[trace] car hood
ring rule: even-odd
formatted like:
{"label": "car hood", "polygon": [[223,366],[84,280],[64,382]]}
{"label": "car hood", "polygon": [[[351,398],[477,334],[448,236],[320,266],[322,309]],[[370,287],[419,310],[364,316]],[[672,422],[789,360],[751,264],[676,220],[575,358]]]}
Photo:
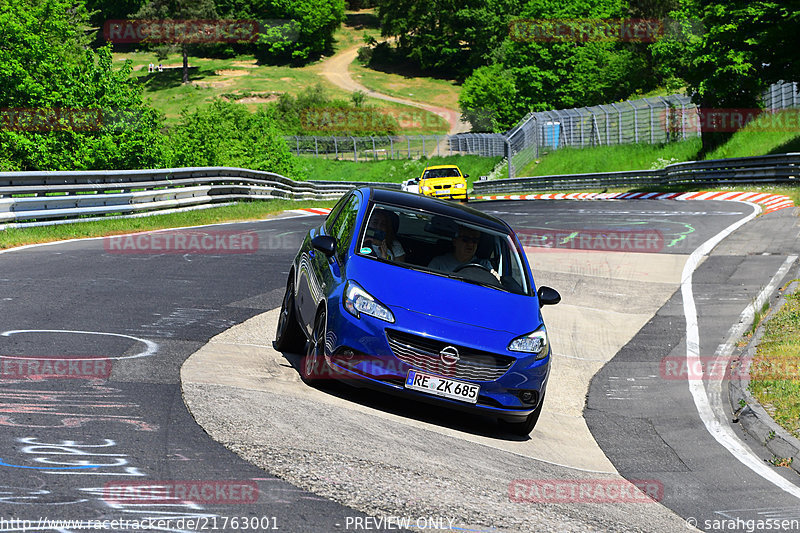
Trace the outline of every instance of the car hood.
{"label": "car hood", "polygon": [[402,308],[417,313],[472,326],[519,335],[535,331],[542,323],[538,300],[536,296],[519,295],[433,274],[367,260],[376,264],[377,268],[366,268],[351,278],[358,282],[363,288],[377,299],[391,308]]}

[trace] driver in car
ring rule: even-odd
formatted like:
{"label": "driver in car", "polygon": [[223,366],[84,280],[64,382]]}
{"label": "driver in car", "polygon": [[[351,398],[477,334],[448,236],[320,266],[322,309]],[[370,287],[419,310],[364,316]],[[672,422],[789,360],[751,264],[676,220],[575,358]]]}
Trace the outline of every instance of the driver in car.
{"label": "driver in car", "polygon": [[432,259],[429,264],[429,268],[440,271],[451,272],[462,266],[470,264],[478,264],[484,267],[488,270],[492,270],[492,266],[487,259],[479,260],[476,255],[477,250],[480,239],[480,231],[471,228],[459,225],[452,243],[453,247],[452,252],[441,255]]}

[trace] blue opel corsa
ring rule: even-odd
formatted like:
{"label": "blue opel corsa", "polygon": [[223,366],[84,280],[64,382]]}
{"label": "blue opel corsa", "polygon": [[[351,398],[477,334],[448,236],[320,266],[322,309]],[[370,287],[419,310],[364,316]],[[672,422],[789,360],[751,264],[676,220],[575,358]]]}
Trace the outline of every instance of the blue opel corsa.
{"label": "blue opel corsa", "polygon": [[291,266],[276,333],[275,347],[282,352],[304,353],[299,372],[309,385],[330,378],[448,407],[496,417],[514,434],[528,435],[541,414],[549,372],[551,350],[540,307],[561,301],[557,290],[543,286],[536,290],[527,260],[517,237],[506,222],[468,207],[411,193],[375,188],[358,188],[344,195],[322,225],[309,232]]}

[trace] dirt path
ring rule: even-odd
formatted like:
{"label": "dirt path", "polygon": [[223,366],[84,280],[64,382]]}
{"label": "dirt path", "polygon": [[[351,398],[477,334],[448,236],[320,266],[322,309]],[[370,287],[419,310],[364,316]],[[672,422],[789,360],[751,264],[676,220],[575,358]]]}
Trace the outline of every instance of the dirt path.
{"label": "dirt path", "polygon": [[337,86],[347,91],[353,92],[359,90],[364,92],[370,97],[416,107],[436,114],[444,118],[451,125],[448,134],[452,134],[469,131],[470,127],[469,123],[461,121],[459,111],[437,106],[425,104],[411,100],[396,97],[380,93],[367,88],[356,81],[350,76],[349,65],[357,58],[358,49],[363,45],[358,45],[342,51],[330,57],[321,64],[320,74]]}

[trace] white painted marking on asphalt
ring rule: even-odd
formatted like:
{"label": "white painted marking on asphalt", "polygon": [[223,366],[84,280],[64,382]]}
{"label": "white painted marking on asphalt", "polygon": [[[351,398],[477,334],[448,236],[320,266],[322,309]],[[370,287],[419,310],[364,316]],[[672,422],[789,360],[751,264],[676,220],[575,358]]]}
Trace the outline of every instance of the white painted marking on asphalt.
{"label": "white painted marking on asphalt", "polygon": [[[274,218],[258,220],[253,220],[224,222],[191,226],[183,226],[138,232],[129,233],[123,235],[134,235],[150,233],[164,232],[228,225],[235,225],[261,223],[276,220],[285,220],[297,218],[302,218],[316,215],[304,213],[300,215],[293,215],[281,217],[280,215]],[[3,254],[27,249],[36,247],[51,246],[81,241],[82,242],[97,240],[108,239],[110,236],[101,236],[99,237],[94,237],[74,238],[48,242],[23,245],[5,249],[0,249],[0,255]],[[288,210],[283,213],[295,212],[293,210]]]}
{"label": "white painted marking on asphalt", "polygon": [[[753,321],[757,310],[760,310],[783,278],[788,272],[794,262],[797,260],[798,256],[794,255],[787,257],[783,264],[778,270],[770,281],[753,301],[744,309],[740,315],[738,324],[731,327],[729,331],[729,335],[724,343],[719,345],[714,355],[722,356],[714,362],[716,363],[723,363],[722,359],[726,358],[733,352],[736,341],[743,336],[745,332]],[[720,386],[719,381],[715,379],[714,384]],[[730,299],[733,300],[738,300],[743,298]],[[722,368],[715,366],[711,368]]]}
{"label": "white painted marking on asphalt", "polygon": [[[130,339],[144,344],[147,349],[134,355],[128,356],[111,356],[106,358],[119,360],[146,357],[150,356],[157,352],[158,348],[158,344],[149,340],[127,335],[115,333],[71,330],[37,329],[25,329],[21,330],[11,330],[0,333],[0,336],[8,337],[15,334],[26,333],[57,333],[78,334],[120,337]],[[73,358],[76,360],[83,360],[80,358]],[[89,358],[93,360],[97,358]]]}
{"label": "white painted marking on asphalt", "polygon": [[[692,396],[699,416],[710,435],[744,465],[763,478],[789,494],[800,499],[800,488],[781,476],[770,468],[741,441],[728,424],[720,421],[712,408],[702,380],[689,380],[689,389]],[[682,275],[681,290],[686,321],[686,356],[688,368],[694,368],[701,364],[699,355],[700,341],[697,311],[693,295],[692,275],[703,257],[707,254],[720,242],[734,231],[754,218],[761,211],[759,206],[752,204],[753,212],[725,229],[704,243],[691,254],[684,267]]]}

